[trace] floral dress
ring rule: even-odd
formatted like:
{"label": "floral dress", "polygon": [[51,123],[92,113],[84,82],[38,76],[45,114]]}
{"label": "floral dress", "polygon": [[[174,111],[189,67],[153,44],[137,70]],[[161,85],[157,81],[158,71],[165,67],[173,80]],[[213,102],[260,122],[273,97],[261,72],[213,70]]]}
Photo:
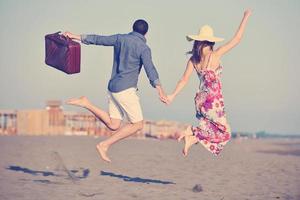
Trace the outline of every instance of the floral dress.
{"label": "floral dress", "polygon": [[[231,132],[230,127],[227,122],[226,117],[222,92],[222,88],[221,84],[220,77],[222,70],[222,66],[219,66],[215,71],[208,68],[201,70],[197,70],[195,66],[200,82],[199,90],[196,94],[195,99],[196,116],[199,121],[199,125],[196,127],[192,127],[192,131],[199,141],[204,147],[215,155],[218,155],[228,141],[231,137]],[[211,57],[210,55],[208,66],[211,61]]]}

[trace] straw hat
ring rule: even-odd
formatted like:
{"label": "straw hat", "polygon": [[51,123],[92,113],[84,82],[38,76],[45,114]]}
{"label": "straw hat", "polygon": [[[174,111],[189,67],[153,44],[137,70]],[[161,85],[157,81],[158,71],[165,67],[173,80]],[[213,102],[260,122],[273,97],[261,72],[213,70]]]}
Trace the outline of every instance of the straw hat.
{"label": "straw hat", "polygon": [[187,35],[186,37],[188,41],[196,40],[199,41],[204,41],[215,42],[219,42],[224,40],[223,38],[215,37],[213,33],[213,29],[208,25],[203,25],[205,26],[202,26],[200,30],[198,35]]}

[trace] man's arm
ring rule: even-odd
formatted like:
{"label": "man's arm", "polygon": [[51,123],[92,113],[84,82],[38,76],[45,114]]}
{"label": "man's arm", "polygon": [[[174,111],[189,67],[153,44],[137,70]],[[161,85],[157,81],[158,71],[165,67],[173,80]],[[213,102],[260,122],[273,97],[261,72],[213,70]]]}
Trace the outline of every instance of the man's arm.
{"label": "man's arm", "polygon": [[142,52],[141,57],[142,63],[144,66],[146,73],[147,76],[149,80],[151,85],[152,85],[155,89],[156,85],[160,85],[159,77],[156,69],[152,61],[151,52],[150,48],[147,48]]}
{"label": "man's arm", "polygon": [[88,44],[98,45],[109,46],[113,46],[116,44],[118,37],[118,35],[104,36],[91,34],[89,35],[84,35],[86,34],[79,35],[68,32],[64,32],[63,35],[72,39],[80,41],[85,44],[90,45]]}
{"label": "man's arm", "polygon": [[152,61],[151,52],[150,48],[146,48],[142,53],[141,58],[143,64],[148,78],[152,87],[156,88],[160,97],[160,100],[165,103],[168,103],[168,100],[163,89],[161,85],[157,71]]}

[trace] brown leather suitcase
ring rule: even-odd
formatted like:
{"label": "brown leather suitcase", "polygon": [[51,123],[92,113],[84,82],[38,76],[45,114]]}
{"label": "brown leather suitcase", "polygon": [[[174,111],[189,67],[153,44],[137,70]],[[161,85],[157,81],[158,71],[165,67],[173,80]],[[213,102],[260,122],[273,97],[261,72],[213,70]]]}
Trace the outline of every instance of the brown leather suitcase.
{"label": "brown leather suitcase", "polygon": [[79,73],[80,71],[80,62],[81,52],[80,43],[74,41],[64,36],[58,32],[57,33],[49,34],[45,36],[45,53],[46,51],[45,59],[45,63],[50,66],[69,74]]}

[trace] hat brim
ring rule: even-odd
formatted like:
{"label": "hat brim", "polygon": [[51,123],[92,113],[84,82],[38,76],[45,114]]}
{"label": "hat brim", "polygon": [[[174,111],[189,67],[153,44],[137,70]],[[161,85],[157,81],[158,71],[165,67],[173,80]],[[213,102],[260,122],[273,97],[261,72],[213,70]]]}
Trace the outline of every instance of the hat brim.
{"label": "hat brim", "polygon": [[198,35],[187,35],[186,37],[188,41],[194,41],[192,40],[200,41],[204,41],[215,42],[219,42],[224,40],[224,38],[214,37],[202,37]]}

